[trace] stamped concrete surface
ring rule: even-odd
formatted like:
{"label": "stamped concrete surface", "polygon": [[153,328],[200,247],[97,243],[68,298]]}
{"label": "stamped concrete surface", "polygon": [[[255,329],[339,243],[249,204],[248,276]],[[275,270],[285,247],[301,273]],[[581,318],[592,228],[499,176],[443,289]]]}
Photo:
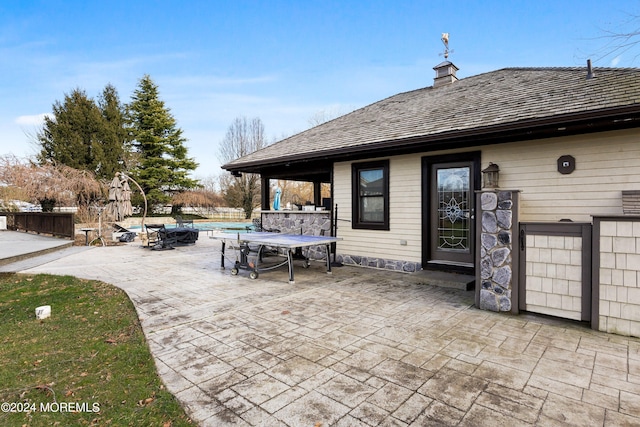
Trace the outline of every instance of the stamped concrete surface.
{"label": "stamped concrete surface", "polygon": [[440,425],[479,426],[640,426],[640,340],[597,332],[580,325],[527,316],[513,316],[477,310],[472,306],[474,293],[409,283],[406,275],[351,267],[337,268],[328,276],[319,262],[307,270],[296,268],[296,284],[288,284],[286,271],[264,273],[254,281],[243,272],[234,277],[219,268],[219,242],[202,239],[195,245],[164,252],[141,249],[139,242],[117,247],[92,248],[24,271],[30,273],[67,274],[104,281],[123,288],[134,302],[162,379],[200,426],[417,426]]}
{"label": "stamped concrete surface", "polygon": [[23,260],[25,258],[30,257],[36,254],[46,254],[60,249],[70,247],[74,242],[67,239],[50,237],[31,233],[19,232],[4,230],[0,230],[0,268],[5,265]]}

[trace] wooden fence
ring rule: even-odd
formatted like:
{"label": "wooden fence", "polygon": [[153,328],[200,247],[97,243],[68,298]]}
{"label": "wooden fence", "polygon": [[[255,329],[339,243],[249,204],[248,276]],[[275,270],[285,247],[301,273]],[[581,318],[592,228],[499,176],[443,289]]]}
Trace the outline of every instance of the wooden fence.
{"label": "wooden fence", "polygon": [[0,216],[6,216],[7,220],[7,230],[34,232],[40,234],[47,234],[59,237],[74,239],[75,235],[74,213],[42,212],[0,212]]}

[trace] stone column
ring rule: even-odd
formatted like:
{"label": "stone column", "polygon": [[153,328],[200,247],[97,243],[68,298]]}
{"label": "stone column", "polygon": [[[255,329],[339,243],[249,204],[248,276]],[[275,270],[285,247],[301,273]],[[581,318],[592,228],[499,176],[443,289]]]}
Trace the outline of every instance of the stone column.
{"label": "stone column", "polygon": [[517,301],[511,300],[517,293],[514,289],[514,285],[517,281],[514,277],[514,263],[517,257],[513,252],[514,228],[518,224],[516,219],[518,191],[488,190],[480,193],[481,218],[480,253],[480,279],[481,284],[477,300],[478,308],[494,311],[503,312],[512,311],[512,305],[517,306]]}

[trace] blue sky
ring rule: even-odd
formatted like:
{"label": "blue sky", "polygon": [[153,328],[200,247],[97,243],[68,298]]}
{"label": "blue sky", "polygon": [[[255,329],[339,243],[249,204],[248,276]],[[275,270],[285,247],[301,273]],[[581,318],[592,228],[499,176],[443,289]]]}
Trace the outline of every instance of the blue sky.
{"label": "blue sky", "polygon": [[639,48],[613,53],[609,32],[631,32],[640,21],[631,18],[640,14],[640,1],[599,0],[475,1],[459,0],[454,2],[389,0],[355,1],[312,0],[234,1],[148,1],[2,0],[0,8],[0,154],[33,155],[38,150],[31,137],[41,125],[41,117],[76,87],[85,90],[90,97],[97,97],[108,83],[115,85],[123,102],[128,102],[141,77],[148,73],[158,86],[161,97],[184,132],[190,153],[200,164],[194,176],[204,178],[221,173],[217,147],[235,117],[260,117],[270,141],[308,129],[312,118],[322,111],[329,115],[343,114],[398,93],[432,85],[435,65],[443,61],[441,33],[450,33],[451,60],[460,68],[459,78],[507,67],[584,66],[589,57],[595,66],[640,67]]}

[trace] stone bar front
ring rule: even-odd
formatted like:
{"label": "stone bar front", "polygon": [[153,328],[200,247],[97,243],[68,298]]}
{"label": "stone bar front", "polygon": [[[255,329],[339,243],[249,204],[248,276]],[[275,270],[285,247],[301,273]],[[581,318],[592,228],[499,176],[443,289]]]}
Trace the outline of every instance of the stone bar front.
{"label": "stone bar front", "polygon": [[[314,211],[290,210],[283,210],[279,211],[269,210],[264,210],[260,212],[263,229],[278,229],[281,233],[292,234],[297,234],[321,236],[331,236],[331,211],[327,210]],[[322,247],[311,247],[309,251],[309,258],[314,259],[321,259],[325,257],[325,249]]]}

